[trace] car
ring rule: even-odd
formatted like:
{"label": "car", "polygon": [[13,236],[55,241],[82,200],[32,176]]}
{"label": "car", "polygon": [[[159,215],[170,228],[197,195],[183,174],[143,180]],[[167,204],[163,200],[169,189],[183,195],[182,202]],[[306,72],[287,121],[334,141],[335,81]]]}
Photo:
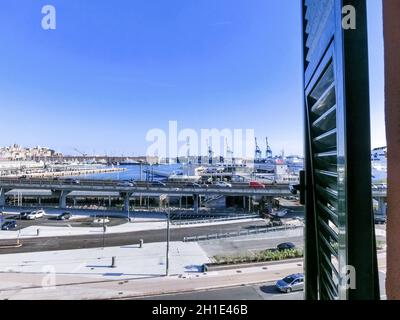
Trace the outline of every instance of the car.
{"label": "car", "polygon": [[277,281],[275,285],[278,290],[285,293],[290,293],[294,291],[300,291],[304,290],[304,274],[300,273],[296,274],[293,274],[288,276],[281,280]]}
{"label": "car", "polygon": [[59,220],[70,220],[72,216],[72,214],[68,212],[63,212],[62,214],[58,215],[56,219]]}
{"label": "car", "polygon": [[17,224],[15,220],[10,220],[12,221],[7,221],[2,224],[1,229],[1,230],[6,231],[14,229],[17,227]]}
{"label": "car", "polygon": [[219,181],[215,183],[215,186],[218,187],[228,188],[232,188],[232,184],[228,183],[224,181]]}
{"label": "car", "polygon": [[265,185],[257,181],[252,181],[249,183],[249,187],[253,189],[265,189]]}
{"label": "car", "polygon": [[274,219],[271,219],[269,225],[272,227],[278,227],[283,226],[283,223],[281,219],[276,217],[272,218]]}
{"label": "car", "polygon": [[201,188],[202,186],[200,184],[196,183],[186,183],[185,187],[192,188]]}
{"label": "car", "polygon": [[297,248],[296,247],[293,243],[289,242],[284,242],[286,243],[282,243],[277,246],[277,249],[280,251],[288,250],[293,249]]}
{"label": "car", "polygon": [[71,178],[68,178],[63,180],[64,183],[73,184],[80,184],[80,180]]}
{"label": "car", "polygon": [[380,215],[375,215],[374,220],[376,225],[377,224],[385,224],[387,223],[387,219],[386,216]]}
{"label": "car", "polygon": [[24,212],[20,212],[19,217],[20,220],[25,220],[29,219],[26,217],[32,212],[26,211]]}
{"label": "car", "polygon": [[121,181],[120,183],[119,181],[117,185],[123,187],[134,187],[137,185],[134,182],[130,181]]}
{"label": "car", "polygon": [[151,186],[165,187],[168,186],[164,183],[160,181],[152,181],[151,184]]}
{"label": "car", "polygon": [[45,211],[41,209],[39,210],[30,212],[27,216],[27,220],[35,220],[41,218],[45,216]]}

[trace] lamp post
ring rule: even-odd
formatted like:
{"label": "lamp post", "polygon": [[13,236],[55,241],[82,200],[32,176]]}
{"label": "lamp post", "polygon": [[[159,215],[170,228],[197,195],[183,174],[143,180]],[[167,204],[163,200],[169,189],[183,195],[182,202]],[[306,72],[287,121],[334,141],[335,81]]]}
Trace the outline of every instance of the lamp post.
{"label": "lamp post", "polygon": [[169,198],[167,198],[167,239],[166,256],[166,276],[169,276],[169,252],[170,234],[170,213]]}
{"label": "lamp post", "polygon": [[103,219],[102,223],[103,231],[102,244],[102,248],[104,251],[105,245],[105,233],[106,229],[105,222],[105,212],[103,209]]}

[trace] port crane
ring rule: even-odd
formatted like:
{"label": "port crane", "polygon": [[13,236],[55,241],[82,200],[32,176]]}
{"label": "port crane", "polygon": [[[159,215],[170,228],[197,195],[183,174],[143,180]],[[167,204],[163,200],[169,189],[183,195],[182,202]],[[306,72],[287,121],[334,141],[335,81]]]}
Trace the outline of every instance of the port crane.
{"label": "port crane", "polygon": [[229,161],[232,161],[233,159],[233,154],[234,154],[230,147],[229,146],[227,137],[225,140],[226,148],[226,156]]}
{"label": "port crane", "polygon": [[212,146],[209,140],[207,140],[208,146],[208,154],[209,164],[212,164],[213,162],[214,153],[212,149]]}
{"label": "port crane", "polygon": [[256,161],[260,161],[262,157],[262,152],[258,144],[257,139],[256,137],[255,140],[255,159]]}
{"label": "port crane", "polygon": [[268,137],[266,137],[266,158],[269,159],[267,158],[272,158],[273,154],[272,155],[272,151],[269,145]]}
{"label": "port crane", "polygon": [[81,155],[81,156],[86,157],[87,157],[87,153],[82,152],[76,148],[74,148],[72,149]]}

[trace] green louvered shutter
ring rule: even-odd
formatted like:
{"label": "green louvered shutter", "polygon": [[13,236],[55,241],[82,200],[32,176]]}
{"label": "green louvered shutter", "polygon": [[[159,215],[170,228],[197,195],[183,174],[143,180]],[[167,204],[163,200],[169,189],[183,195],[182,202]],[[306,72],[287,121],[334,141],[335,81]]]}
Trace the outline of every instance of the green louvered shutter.
{"label": "green louvered shutter", "polygon": [[[305,148],[306,154],[305,173],[306,235],[305,262],[306,284],[306,298],[327,300],[344,299],[374,299],[379,297],[374,229],[371,192],[370,133],[367,33],[366,16],[366,1],[320,0],[303,0],[304,83],[305,103]],[[342,25],[342,7],[348,4],[355,6],[357,28],[353,30],[343,30]],[[354,266],[356,289],[348,287],[347,276]]]}

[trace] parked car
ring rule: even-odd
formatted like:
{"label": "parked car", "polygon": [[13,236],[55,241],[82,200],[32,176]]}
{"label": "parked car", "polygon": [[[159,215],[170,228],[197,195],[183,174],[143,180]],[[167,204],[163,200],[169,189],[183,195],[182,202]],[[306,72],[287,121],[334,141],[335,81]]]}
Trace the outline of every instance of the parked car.
{"label": "parked car", "polygon": [[387,223],[387,219],[386,216],[380,215],[375,215],[374,220],[376,225],[377,224],[385,224]]}
{"label": "parked car", "polygon": [[215,186],[219,187],[228,188],[232,188],[232,184],[228,183],[224,181],[219,181],[215,183]]}
{"label": "parked car", "polygon": [[257,181],[252,181],[249,183],[249,187],[255,189],[265,189],[265,185]]}
{"label": "parked car", "polygon": [[297,248],[296,247],[293,243],[289,242],[284,242],[286,243],[282,243],[277,246],[277,249],[280,251],[288,250],[293,249]]}
{"label": "parked car", "polygon": [[295,274],[291,275],[288,276],[283,279],[276,282],[276,288],[280,291],[285,293],[289,293],[295,291],[300,291],[304,290],[304,274],[300,273],[299,274]]}
{"label": "parked car", "polygon": [[34,220],[44,217],[46,213],[45,212],[44,210],[36,210],[38,211],[33,211],[28,214],[26,218],[28,220]]}
{"label": "parked car", "polygon": [[58,216],[57,217],[56,219],[59,220],[70,220],[72,216],[72,214],[68,212],[64,212]]}
{"label": "parked car", "polygon": [[270,220],[270,226],[273,227],[278,227],[283,226],[283,223],[281,219],[277,217],[274,217],[274,218]]}
{"label": "parked car", "polygon": [[4,231],[9,230],[15,229],[17,226],[17,225],[16,221],[12,220],[11,221],[7,221],[2,224],[1,229],[2,230]]}
{"label": "parked car", "polygon": [[32,212],[28,211],[24,211],[26,212],[21,212],[19,215],[19,219],[22,220],[27,220],[27,216]]}

